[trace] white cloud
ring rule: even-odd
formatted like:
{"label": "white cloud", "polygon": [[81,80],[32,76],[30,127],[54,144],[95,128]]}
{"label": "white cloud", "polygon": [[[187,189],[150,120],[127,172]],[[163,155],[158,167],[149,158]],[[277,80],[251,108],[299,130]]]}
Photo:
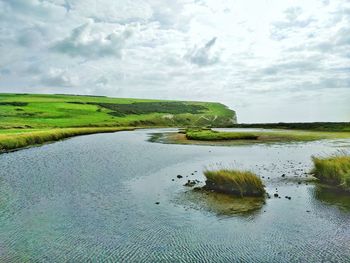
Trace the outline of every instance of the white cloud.
{"label": "white cloud", "polygon": [[[72,93],[89,93],[114,96],[221,101],[238,110],[239,121],[328,120],[349,120],[350,112],[343,114],[350,98],[350,2],[341,0],[324,1],[314,0],[271,0],[267,1],[251,0],[228,1],[224,0],[99,0],[0,0],[0,92],[45,92],[60,93],[61,89],[70,89]],[[325,109],[320,110],[314,103],[315,98],[324,98],[321,104]],[[293,104],[291,98],[301,98],[298,102]],[[309,111],[308,115],[298,114],[303,111]],[[339,94],[343,99],[338,99],[335,94]]]}
{"label": "white cloud", "polygon": [[53,87],[73,87],[78,85],[79,83],[79,78],[70,73],[66,70],[61,69],[57,68],[51,68],[41,77],[40,81],[42,84],[47,85]]}
{"label": "white cloud", "polygon": [[215,37],[210,40],[203,46],[199,47],[196,47],[191,50],[186,54],[185,58],[187,58],[190,62],[199,66],[207,66],[212,65],[219,62],[219,56],[218,54],[213,52],[213,49],[217,39],[216,37]]}
{"label": "white cloud", "polygon": [[130,29],[125,29],[119,32],[113,32],[109,34],[93,34],[91,30],[93,24],[90,20],[90,22],[82,25],[72,30],[70,36],[54,44],[52,48],[55,51],[74,57],[78,56],[91,59],[97,59],[103,57],[109,57],[113,56],[119,58],[122,56],[122,50],[124,47],[127,39],[131,38],[132,32]]}

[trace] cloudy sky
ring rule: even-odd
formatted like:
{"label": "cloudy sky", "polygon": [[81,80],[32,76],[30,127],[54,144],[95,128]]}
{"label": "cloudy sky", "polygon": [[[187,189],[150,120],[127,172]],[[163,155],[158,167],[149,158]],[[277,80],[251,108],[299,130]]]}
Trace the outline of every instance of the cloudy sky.
{"label": "cloudy sky", "polygon": [[350,121],[350,0],[151,0],[0,0],[0,92],[66,93],[103,95],[123,97],[218,101],[224,103],[237,111],[239,122],[316,121]]}

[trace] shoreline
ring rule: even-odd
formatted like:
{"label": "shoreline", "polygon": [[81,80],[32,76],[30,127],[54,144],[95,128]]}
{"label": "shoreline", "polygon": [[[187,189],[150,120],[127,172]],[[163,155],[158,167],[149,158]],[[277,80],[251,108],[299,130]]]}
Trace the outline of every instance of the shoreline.
{"label": "shoreline", "polygon": [[132,131],[139,128],[137,127],[93,127],[95,128],[87,127],[82,127],[80,128],[62,128],[48,129],[38,130],[20,133],[8,133],[0,134],[0,154],[7,153],[20,150],[38,146],[78,136],[102,133],[112,133],[122,131]]}
{"label": "shoreline", "polygon": [[[213,146],[233,146],[246,145],[269,144],[303,143],[314,141],[334,139],[350,139],[350,132],[325,132],[302,130],[286,130],[270,129],[274,131],[255,133],[259,135],[259,139],[254,140],[248,139],[231,139],[211,140],[191,139],[187,138],[186,134],[177,132],[153,133],[149,140],[150,142],[168,144],[196,145]],[[271,138],[267,135],[274,135]],[[277,136],[274,136],[275,131]]]}

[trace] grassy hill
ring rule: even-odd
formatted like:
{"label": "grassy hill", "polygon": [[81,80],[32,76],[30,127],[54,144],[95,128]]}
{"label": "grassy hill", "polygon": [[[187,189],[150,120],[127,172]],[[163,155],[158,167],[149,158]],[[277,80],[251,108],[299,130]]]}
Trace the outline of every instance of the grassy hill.
{"label": "grassy hill", "polygon": [[88,134],[106,132],[114,132],[124,130],[129,130],[135,127],[172,127],[203,126],[226,127],[236,122],[235,112],[229,109],[224,105],[219,103],[153,100],[149,100],[72,95],[44,95],[22,94],[0,94],[0,152],[7,151],[58,140],[74,136]]}
{"label": "grassy hill", "polygon": [[172,127],[195,126],[209,126],[220,127],[227,126],[235,122],[235,112],[219,103],[152,100],[101,97],[93,96],[67,95],[40,95],[18,94],[0,94],[0,129],[56,128],[79,127],[112,127],[121,126],[125,127],[160,126]]}

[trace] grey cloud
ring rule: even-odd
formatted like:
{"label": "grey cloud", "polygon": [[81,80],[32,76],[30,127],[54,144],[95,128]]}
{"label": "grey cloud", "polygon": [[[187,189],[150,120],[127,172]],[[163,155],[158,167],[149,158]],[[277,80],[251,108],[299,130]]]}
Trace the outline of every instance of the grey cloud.
{"label": "grey cloud", "polygon": [[64,11],[63,7],[58,6],[48,1],[36,0],[12,0],[8,1],[4,1],[12,10],[16,15],[31,16],[38,18],[36,19],[44,20],[44,21],[57,19],[61,18],[64,13]]}
{"label": "grey cloud", "polygon": [[282,40],[286,38],[292,33],[308,26],[313,22],[315,21],[315,19],[311,17],[305,18],[300,18],[301,15],[303,11],[300,7],[292,7],[285,10],[285,19],[281,21],[277,21],[272,24],[271,26],[270,35],[272,39],[277,40]]}
{"label": "grey cloud", "polygon": [[215,64],[219,62],[219,56],[216,54],[212,54],[212,49],[214,46],[216,42],[217,38],[215,37],[214,37],[203,46],[199,47],[196,47],[189,51],[185,56],[185,58],[193,64],[195,64],[199,66],[207,66]]}
{"label": "grey cloud", "polygon": [[111,56],[118,58],[121,58],[122,54],[121,52],[125,45],[127,39],[131,38],[132,32],[130,29],[126,29],[120,32],[114,32],[109,34],[105,36],[97,35],[92,35],[90,28],[92,24],[91,22],[82,25],[74,29],[68,37],[58,42],[53,45],[52,50],[61,53],[66,54],[73,57],[81,57],[89,59],[97,59],[102,57]]}
{"label": "grey cloud", "polygon": [[52,68],[40,78],[40,83],[47,85],[51,87],[70,87],[77,86],[79,83],[79,78],[76,76],[70,73],[66,70],[59,69],[55,68]]}

